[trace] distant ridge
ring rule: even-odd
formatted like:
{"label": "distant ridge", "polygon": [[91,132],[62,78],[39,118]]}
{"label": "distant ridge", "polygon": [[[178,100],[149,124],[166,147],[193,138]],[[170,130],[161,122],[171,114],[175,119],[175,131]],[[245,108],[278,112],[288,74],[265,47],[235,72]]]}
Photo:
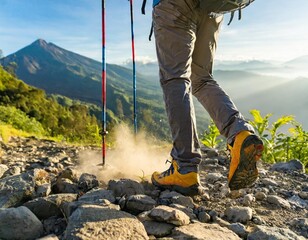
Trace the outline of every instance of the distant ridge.
{"label": "distant ridge", "polygon": [[[94,60],[64,49],[52,43],[48,43],[42,39],[38,39],[31,44],[8,56],[1,59],[0,62],[3,66],[7,66],[11,62],[16,62],[18,67],[16,73],[19,78],[28,84],[44,90],[50,94],[57,94],[101,106],[101,69],[101,63]],[[147,77],[137,74],[137,103],[138,119],[140,128],[145,128],[164,138],[168,135],[168,130],[163,102],[158,80],[153,81],[153,78]],[[118,65],[111,64],[107,64],[107,121],[116,123],[123,120],[127,122],[131,121],[133,117],[132,100],[132,70]]]}
{"label": "distant ridge", "polygon": [[4,66],[11,62],[16,62],[18,66],[16,73],[17,76],[28,84],[44,89],[48,93],[54,93],[64,95],[71,98],[84,100],[98,103],[100,98],[100,63],[91,59],[61,48],[52,43],[48,43],[42,39],[38,39],[38,40],[16,52],[2,59],[1,61]]}

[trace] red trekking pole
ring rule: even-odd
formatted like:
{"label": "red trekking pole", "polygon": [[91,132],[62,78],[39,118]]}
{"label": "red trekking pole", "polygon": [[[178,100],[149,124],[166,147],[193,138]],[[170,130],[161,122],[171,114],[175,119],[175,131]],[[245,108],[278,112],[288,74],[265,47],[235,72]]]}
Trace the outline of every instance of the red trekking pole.
{"label": "red trekking pole", "polygon": [[102,158],[102,163],[103,167],[105,165],[106,153],[106,136],[108,132],[107,133],[106,126],[106,77],[106,47],[105,49],[106,41],[106,23],[105,4],[105,0],[102,0],[102,109]]}

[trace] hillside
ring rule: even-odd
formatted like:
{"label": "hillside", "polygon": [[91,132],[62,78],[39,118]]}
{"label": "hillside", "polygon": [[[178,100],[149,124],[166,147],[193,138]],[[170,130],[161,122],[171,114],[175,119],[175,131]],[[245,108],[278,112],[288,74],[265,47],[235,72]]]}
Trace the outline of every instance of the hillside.
{"label": "hillside", "polygon": [[259,91],[252,94],[235,100],[239,108],[246,112],[248,112],[252,105],[257,109],[262,109],[262,113],[273,113],[276,118],[283,115],[294,115],[297,121],[303,124],[304,129],[308,129],[308,100],[307,96],[308,82],[308,78],[297,78],[297,79],[286,82],[280,85]]}
{"label": "hillside", "polygon": [[88,113],[88,108],[84,105],[74,104],[69,107],[62,106],[52,99],[47,97],[43,90],[30,86],[18,79],[14,77],[0,67],[0,125],[5,124],[12,125],[14,128],[28,132],[35,135],[57,137],[57,138],[69,141],[96,144],[100,142],[100,137],[98,131],[99,128],[98,121]]}
{"label": "hillside", "polygon": [[[101,63],[59,47],[52,43],[47,43],[45,40],[39,39],[28,46],[0,60],[1,65],[7,66],[11,62],[16,62],[17,66],[16,75],[26,83],[44,90],[49,94],[62,95],[69,98],[101,106]],[[169,134],[168,125],[163,102],[162,93],[159,86],[159,82],[156,77],[137,74],[137,117],[139,129],[145,129],[150,133],[161,138],[168,138]],[[111,64],[107,64],[107,122],[112,123],[106,126],[111,126],[121,121],[132,123],[133,109],[132,70],[118,65]],[[202,132],[209,121],[207,115],[203,114],[199,118]],[[96,110],[96,115],[99,119],[102,113]]]}
{"label": "hillside", "polygon": [[[17,66],[16,74],[20,79],[33,86],[44,89],[49,94],[61,95],[55,98],[63,104],[63,96],[84,102],[94,104],[91,111],[99,118],[101,117],[101,63],[64,49],[40,39],[28,46],[0,60],[4,66],[11,62],[16,62]],[[288,101],[284,104],[279,104],[279,91],[284,92],[288,83],[293,81],[293,75],[306,76],[302,66],[308,58],[304,56],[285,63],[277,63],[261,61],[242,61],[218,62],[213,76],[231,97],[242,112],[248,117],[250,109],[259,109],[263,113],[273,113],[277,115],[288,114],[299,116],[298,121],[302,121],[304,127],[308,126],[308,117],[305,111],[306,106],[305,99],[297,101],[303,94],[305,86],[301,88],[291,85],[292,91],[280,96],[287,96]],[[161,138],[169,138],[169,133],[162,95],[157,75],[157,63],[145,63],[137,62],[137,100],[138,126]],[[125,67],[107,63],[107,119],[109,128],[123,120],[132,126],[133,111],[131,62],[126,62]],[[207,113],[195,99],[196,111],[199,133],[206,129],[209,117]],[[302,77],[303,82],[307,82],[307,77]],[[290,102],[297,102],[297,108]]]}

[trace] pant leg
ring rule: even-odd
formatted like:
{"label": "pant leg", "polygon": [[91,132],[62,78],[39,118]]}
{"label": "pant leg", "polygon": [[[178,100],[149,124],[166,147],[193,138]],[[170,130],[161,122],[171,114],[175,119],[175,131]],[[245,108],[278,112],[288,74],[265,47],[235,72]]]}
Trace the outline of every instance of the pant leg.
{"label": "pant leg", "polygon": [[198,9],[199,14],[195,46],[192,58],[192,73],[191,78],[193,95],[196,96],[199,101],[207,111],[217,126],[221,134],[227,138],[228,143],[232,142],[236,134],[243,130],[254,131],[252,126],[247,123],[230,98],[227,94],[213,78],[212,71],[217,42],[219,31],[223,18],[222,16],[210,17],[201,9]]}
{"label": "pant leg", "polygon": [[177,161],[180,168],[189,171],[197,171],[201,159],[201,155],[198,137],[196,127],[195,112],[192,99],[191,79],[190,81],[191,71],[192,55],[196,38],[196,26],[195,21],[194,10],[198,4],[198,0],[163,0],[153,9],[153,20],[157,54],[160,70],[160,81],[164,96],[165,104],[173,141],[173,147],[170,155]]}

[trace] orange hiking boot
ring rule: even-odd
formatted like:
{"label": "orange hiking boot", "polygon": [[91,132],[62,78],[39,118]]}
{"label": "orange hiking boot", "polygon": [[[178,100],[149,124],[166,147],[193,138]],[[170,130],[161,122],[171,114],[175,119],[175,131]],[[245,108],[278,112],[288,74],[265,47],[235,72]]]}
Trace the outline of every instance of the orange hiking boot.
{"label": "orange hiking boot", "polygon": [[154,185],[160,188],[166,189],[173,190],[185,195],[191,195],[189,196],[197,195],[202,193],[202,188],[200,183],[199,174],[195,172],[190,172],[183,174],[178,171],[179,169],[176,161],[172,159],[171,165],[169,169],[161,173],[157,172],[154,172],[151,179],[153,184]]}
{"label": "orange hiking boot", "polygon": [[237,190],[243,188],[249,187],[257,180],[258,176],[258,171],[256,163],[261,157],[263,149],[263,144],[260,138],[248,131],[242,131],[236,136],[234,141],[233,146],[228,145],[231,155],[231,160],[228,178],[229,186],[231,190]]}

